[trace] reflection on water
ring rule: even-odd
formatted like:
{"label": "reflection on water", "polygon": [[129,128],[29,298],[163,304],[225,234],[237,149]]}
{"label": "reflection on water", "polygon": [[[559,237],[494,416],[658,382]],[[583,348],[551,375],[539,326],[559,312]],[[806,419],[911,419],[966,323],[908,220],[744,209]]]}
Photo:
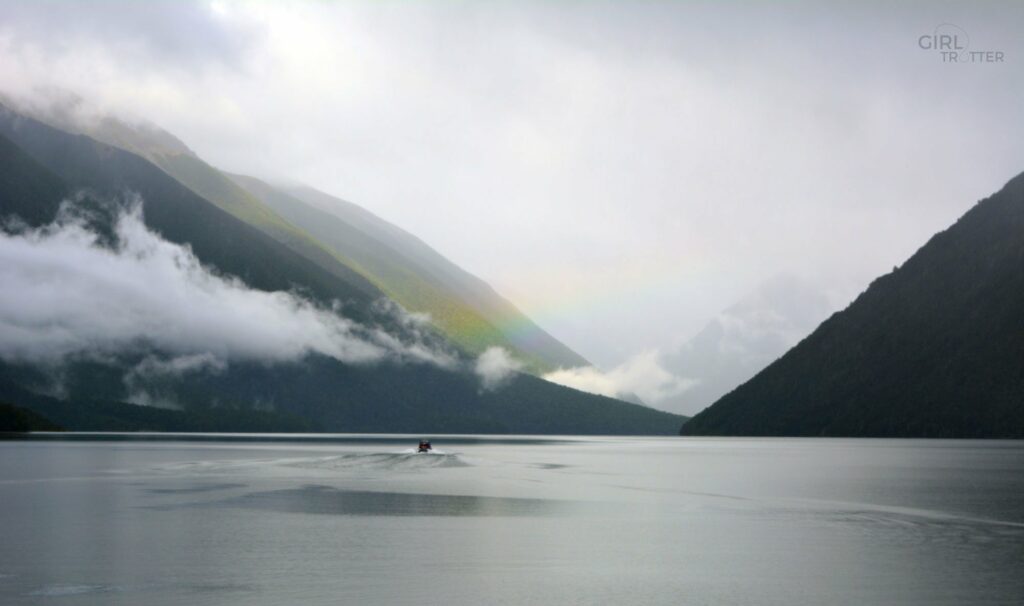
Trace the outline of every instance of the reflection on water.
{"label": "reflection on water", "polygon": [[372,516],[539,516],[563,513],[569,510],[569,504],[555,500],[430,494],[341,490],[325,486],[307,486],[300,488],[251,493],[214,503],[222,506],[293,513]]}
{"label": "reflection on water", "polygon": [[96,435],[0,442],[0,604],[163,605],[210,603],[252,606],[286,604],[635,604],[974,604],[1020,604],[1024,588],[1024,442],[879,440],[649,439],[433,438],[440,452],[424,456],[409,452],[420,436],[202,437],[177,436],[138,440]]}
{"label": "reflection on water", "polygon": [[218,491],[235,488],[243,488],[247,486],[246,484],[234,483],[222,483],[220,484],[199,484],[180,487],[158,488],[147,488],[146,490],[153,494],[177,494],[202,493]]}

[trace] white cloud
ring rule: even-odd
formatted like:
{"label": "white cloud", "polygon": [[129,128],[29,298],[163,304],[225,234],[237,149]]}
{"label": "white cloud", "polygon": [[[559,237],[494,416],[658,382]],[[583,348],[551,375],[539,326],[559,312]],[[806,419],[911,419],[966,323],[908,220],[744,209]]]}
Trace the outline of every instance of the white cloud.
{"label": "white cloud", "polygon": [[152,379],[180,378],[184,374],[199,372],[219,373],[227,368],[227,362],[209,353],[198,353],[165,358],[155,355],[148,355],[125,374],[123,379],[127,392],[125,401],[142,406],[150,406],[162,408],[181,409],[181,405],[174,399],[169,390],[166,394],[154,389],[150,384]]}
{"label": "white cloud", "polygon": [[656,402],[683,392],[693,386],[697,381],[676,376],[665,369],[662,363],[660,354],[655,351],[649,351],[633,356],[624,363],[606,371],[590,366],[562,369],[543,375],[546,380],[591,393],[612,397],[627,398],[634,394],[647,403]]}
{"label": "white cloud", "polygon": [[506,383],[514,374],[523,368],[523,364],[511,356],[507,350],[501,347],[491,346],[479,355],[474,366],[474,371],[480,379],[484,390],[491,390],[496,389]]}
{"label": "white cloud", "polygon": [[342,316],[339,309],[325,309],[293,293],[256,291],[235,278],[220,275],[203,266],[189,248],[165,240],[145,227],[138,204],[133,210],[118,217],[115,227],[116,243],[113,248],[102,246],[99,236],[66,214],[55,223],[39,229],[0,234],[0,356],[6,360],[57,363],[69,356],[107,356],[135,348],[156,349],[171,358],[136,369],[141,373],[178,372],[215,367],[234,360],[251,360],[271,363],[297,360],[313,352],[350,364],[368,364],[386,359],[424,361],[452,367],[455,359],[417,339],[400,339],[379,329],[362,326]]}
{"label": "white cloud", "polygon": [[129,377],[143,378],[153,376],[179,376],[186,373],[205,370],[219,372],[226,369],[225,361],[207,352],[208,353],[191,354],[174,357],[167,359],[151,356],[145,358],[130,371]]}

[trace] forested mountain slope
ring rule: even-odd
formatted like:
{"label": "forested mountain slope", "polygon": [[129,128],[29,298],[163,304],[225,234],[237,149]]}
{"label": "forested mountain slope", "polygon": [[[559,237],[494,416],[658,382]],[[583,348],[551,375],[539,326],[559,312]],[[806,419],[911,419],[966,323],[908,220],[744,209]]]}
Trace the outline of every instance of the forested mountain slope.
{"label": "forested mountain slope", "polygon": [[927,437],[1024,437],[1024,174],[1012,179],[997,193],[977,204],[950,228],[934,236],[902,266],[876,280],[847,309],[832,316],[813,333],[770,366],[682,426],[682,435],[894,436]]}

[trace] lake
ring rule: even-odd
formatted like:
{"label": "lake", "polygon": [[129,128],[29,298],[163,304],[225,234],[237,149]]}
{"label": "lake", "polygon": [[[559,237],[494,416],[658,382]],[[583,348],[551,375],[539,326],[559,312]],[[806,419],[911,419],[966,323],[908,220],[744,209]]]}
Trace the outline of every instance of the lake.
{"label": "lake", "polygon": [[1024,604],[1024,442],[803,439],[432,437],[437,453],[419,455],[412,450],[420,436],[251,436],[107,434],[0,440],[0,604],[27,604],[759,604]]}

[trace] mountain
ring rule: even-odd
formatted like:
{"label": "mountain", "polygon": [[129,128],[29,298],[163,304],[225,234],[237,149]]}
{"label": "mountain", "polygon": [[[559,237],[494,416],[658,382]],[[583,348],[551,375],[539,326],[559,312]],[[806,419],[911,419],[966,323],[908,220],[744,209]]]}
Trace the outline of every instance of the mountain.
{"label": "mountain", "polygon": [[[101,197],[117,197],[128,191],[139,194],[145,202],[145,222],[169,241],[189,244],[200,258],[227,274],[237,276],[250,286],[268,291],[287,290],[298,283],[320,301],[338,300],[352,303],[349,310],[360,319],[368,318],[370,304],[383,293],[353,271],[343,277],[328,271],[258,230],[224,212],[146,160],[134,154],[84,136],[64,132],[0,106],[0,134],[10,140],[5,146],[10,153],[12,143],[22,152],[17,161],[18,165],[35,164],[33,169],[20,169],[14,165],[3,165],[5,187],[12,188],[10,196],[5,189],[3,215],[16,214],[33,226],[51,222],[64,195],[80,190],[86,190]],[[47,187],[49,196],[27,197],[28,187]],[[47,185],[31,186],[33,180]],[[45,172],[50,178],[39,178]],[[53,196],[59,190],[63,195]]]}
{"label": "mountain", "polygon": [[84,135],[143,157],[214,205],[257,229],[346,282],[364,287],[372,283],[371,294],[384,294],[411,312],[428,314],[435,326],[456,345],[474,356],[495,345],[507,348],[526,364],[526,370],[539,374],[560,367],[586,365],[586,360],[540,328],[484,282],[458,267],[414,236],[355,205],[307,187],[275,187],[252,177],[226,174],[202,160],[188,146],[168,132],[148,124],[132,124],[113,117],[83,117],[75,110],[82,100],[71,98],[44,108],[32,108],[30,115],[59,129]]}
{"label": "mountain", "polygon": [[61,370],[62,390],[76,395],[65,399],[39,392],[52,381],[45,370],[0,361],[0,398],[37,412],[68,429],[80,431],[299,431],[437,434],[442,433],[497,433],[601,435],[672,435],[684,417],[559,386],[527,374],[516,375],[499,389],[483,390],[473,374],[442,370],[432,366],[386,363],[370,368],[345,365],[327,357],[314,355],[297,364],[233,363],[222,372],[188,374],[186,380],[155,380],[144,385],[154,398],[176,407],[138,406],[123,401],[129,394],[123,377],[135,364],[124,357],[119,365],[104,361],[72,361]]}
{"label": "mountain", "polygon": [[[23,392],[17,396],[24,406],[17,407],[0,404],[0,427],[13,427],[2,431],[134,431],[292,433],[309,431],[309,424],[296,417],[266,412],[210,409],[190,411],[172,410],[123,403],[78,399],[70,401]],[[59,425],[49,419],[60,419]]]}
{"label": "mountain", "polygon": [[61,431],[62,428],[46,418],[30,410],[0,402],[0,433],[9,432],[50,431]]}
{"label": "mountain", "polygon": [[682,393],[651,403],[662,409],[688,414],[702,410],[752,377],[813,331],[833,310],[828,298],[804,280],[792,275],[778,275],[762,283],[750,293],[712,319],[694,336],[677,349],[663,355],[664,368],[674,375],[694,380],[695,384]]}
{"label": "mountain", "polygon": [[537,372],[561,365],[585,362],[583,358],[544,332],[482,281],[453,264],[414,236],[359,207],[306,187],[278,188],[252,177],[240,175],[230,175],[235,182],[289,222],[305,230],[330,250],[366,276],[386,294],[409,311],[428,314],[441,331],[469,353],[477,354],[492,346],[501,346],[515,352]]}
{"label": "mountain", "polygon": [[[428,283],[471,310],[498,331],[496,344],[507,344],[511,350],[521,353],[525,361],[534,363],[534,370],[541,373],[555,368],[569,368],[588,365],[588,361],[539,327],[527,316],[485,282],[454,264],[415,236],[377,217],[358,206],[309,187],[299,186],[282,189],[290,196],[342,219],[381,243],[393,252],[397,262],[417,274],[423,276]],[[476,348],[489,341],[480,337],[473,328],[457,324],[447,332],[460,342],[464,339],[477,342]],[[411,299],[408,308],[434,314],[434,310],[429,307],[421,308]],[[443,315],[443,309],[437,312]]]}
{"label": "mountain", "polygon": [[[237,361],[214,367],[133,380],[137,370],[153,359],[171,354],[150,343],[140,342],[120,351],[102,351],[102,355],[69,357],[58,366],[11,357],[0,361],[0,400],[35,411],[69,429],[266,431],[485,432],[621,434],[672,434],[682,417],[561,387],[525,374],[511,373],[503,386],[485,389],[472,369],[472,359],[457,352],[453,365],[391,360],[365,365],[347,364],[325,355],[313,354],[291,362]],[[386,334],[396,342],[413,338],[426,349],[447,347],[442,336],[424,332],[380,304],[386,295],[358,272],[333,271],[201,196],[146,159],[123,148],[108,145],[84,135],[65,132],[0,106],[0,218],[5,231],[18,228],[13,219],[33,228],[51,223],[63,201],[91,211],[90,228],[109,239],[114,237],[109,199],[140,196],[145,224],[160,240],[185,246],[203,265],[234,285],[268,293],[297,292],[327,309],[339,309],[369,334]],[[0,317],[0,339],[7,331],[22,328]],[[131,404],[152,401],[171,409]],[[6,303],[19,301],[18,293],[11,291]]]}
{"label": "mountain", "polygon": [[780,359],[682,426],[682,435],[727,435],[1024,438],[1024,177],[1023,173],[1006,184],[999,192],[977,204],[947,230],[937,234],[900,267],[874,281],[847,309],[835,314]]}

